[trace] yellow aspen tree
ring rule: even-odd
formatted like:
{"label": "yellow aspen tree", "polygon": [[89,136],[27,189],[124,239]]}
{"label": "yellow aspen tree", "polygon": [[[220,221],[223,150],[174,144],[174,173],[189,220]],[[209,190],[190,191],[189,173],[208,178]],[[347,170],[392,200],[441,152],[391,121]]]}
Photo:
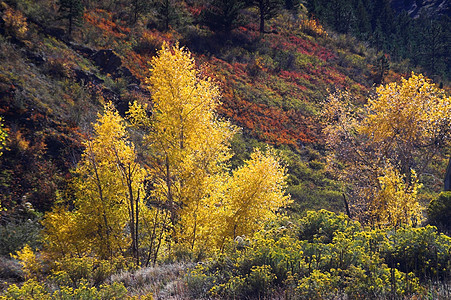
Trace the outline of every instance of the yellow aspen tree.
{"label": "yellow aspen tree", "polygon": [[262,223],[274,217],[277,210],[288,202],[288,196],[284,195],[285,183],[285,170],[272,151],[264,152],[257,150],[243,167],[230,174],[228,163],[231,155],[228,143],[237,129],[229,123],[218,119],[214,111],[220,105],[218,87],[209,79],[201,76],[190,53],[177,45],[173,47],[163,46],[151,63],[151,75],[147,82],[152,95],[152,112],[145,104],[133,103],[129,111],[129,120],[144,132],[143,145],[146,150],[147,162],[150,167],[147,192],[151,205],[168,217],[169,224],[163,225],[171,228],[170,235],[172,242],[180,246],[196,251],[203,251],[223,246],[225,241],[232,239],[237,235],[250,235],[258,229]]}
{"label": "yellow aspen tree", "polygon": [[131,107],[129,113],[131,122],[145,130],[146,134],[143,140],[148,156],[148,163],[151,169],[149,179],[150,184],[149,195],[153,206],[168,211],[173,241],[184,242],[193,249],[199,237],[199,226],[205,213],[205,209],[211,201],[211,194],[221,182],[215,179],[227,169],[227,162],[231,155],[228,142],[236,130],[230,123],[218,119],[215,114],[215,109],[220,105],[218,87],[209,79],[201,76],[190,53],[184,49],[177,46],[171,47],[164,45],[157,55],[151,62],[151,77],[147,80],[152,96],[152,115],[146,113],[146,106],[135,102]]}
{"label": "yellow aspen tree", "polygon": [[78,257],[88,254],[89,248],[89,243],[85,237],[85,233],[78,229],[76,217],[76,213],[68,210],[67,207],[61,206],[55,206],[51,211],[46,213],[44,218],[41,223],[44,227],[43,232],[45,250],[47,254],[56,259],[62,257],[74,255]]}
{"label": "yellow aspen tree", "polygon": [[217,229],[220,233],[219,246],[222,247],[224,242],[229,239],[233,239],[238,236],[252,236],[254,232],[259,230],[265,222],[275,218],[279,209],[286,206],[290,201],[290,197],[285,193],[286,181],[286,170],[277,157],[274,152],[269,150],[265,152],[257,149],[251,154],[251,158],[241,167],[234,171],[228,183],[224,196],[224,214],[216,219],[224,220]]}
{"label": "yellow aspen tree", "polygon": [[[59,248],[62,254],[68,250],[66,239],[71,239],[71,247],[83,246],[74,253],[84,253],[91,251],[105,259],[124,254],[126,250],[130,247],[133,256],[139,264],[138,241],[138,221],[140,217],[139,213],[144,209],[142,187],[146,171],[137,163],[134,145],[129,141],[124,121],[110,103],[106,103],[105,111],[94,125],[94,137],[84,142],[85,150],[75,172],[77,176],[73,182],[73,186],[75,197],[74,210],[69,213],[63,209],[58,208],[47,214],[43,222],[45,228],[46,240],[50,247]],[[59,228],[57,223],[68,224]],[[130,234],[125,233],[128,225]],[[84,240],[83,244],[79,239]]]}
{"label": "yellow aspen tree", "polygon": [[[440,152],[449,145],[451,138],[451,98],[423,75],[412,73],[411,77],[402,79],[399,83],[390,83],[377,87],[375,96],[369,98],[367,104],[361,109],[351,106],[352,98],[345,92],[331,94],[324,107],[323,116],[326,121],[324,131],[328,147],[333,150],[329,159],[332,169],[344,183],[344,191],[351,204],[351,214],[358,217],[364,222],[374,220],[374,216],[380,216],[378,224],[397,225],[411,225],[419,222],[421,207],[417,204],[419,181],[424,179],[426,174],[430,178],[441,176],[432,166],[436,159],[441,159]],[[403,211],[404,219],[394,213],[395,207]],[[376,202],[383,207],[377,207]],[[394,198],[398,201],[395,206]]]}
{"label": "yellow aspen tree", "polygon": [[[370,98],[366,106],[367,114],[358,128],[359,132],[371,138],[372,143],[383,144],[384,151],[401,166],[401,172],[410,180],[410,169],[423,170],[440,147],[444,147],[450,140],[449,134],[451,130],[451,97],[446,95],[444,91],[436,87],[436,85],[422,75],[412,73],[409,79],[403,78],[399,84],[395,82],[380,86],[376,89],[377,97]],[[414,161],[421,156],[421,162]]]}

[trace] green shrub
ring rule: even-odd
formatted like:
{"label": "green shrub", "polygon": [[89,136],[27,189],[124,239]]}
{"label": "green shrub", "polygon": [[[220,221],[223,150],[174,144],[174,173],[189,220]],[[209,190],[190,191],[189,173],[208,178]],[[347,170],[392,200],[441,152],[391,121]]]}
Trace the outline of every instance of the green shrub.
{"label": "green shrub", "polygon": [[25,244],[29,244],[33,248],[39,247],[39,235],[41,227],[37,221],[33,221],[29,219],[27,220],[13,221],[0,225],[0,255],[5,256],[15,252],[24,247]]}
{"label": "green shrub", "polygon": [[333,276],[327,272],[322,272],[318,270],[314,270],[309,276],[302,278],[299,282],[297,289],[297,297],[300,299],[334,299],[338,292],[337,283],[340,277]]}
{"label": "green shrub", "polygon": [[134,268],[134,265],[130,263],[124,258],[120,257],[109,260],[101,260],[93,257],[86,256],[82,257],[66,257],[55,262],[55,266],[51,272],[49,280],[60,286],[69,286],[77,289],[82,283],[88,283],[92,285],[98,286],[113,274]]}
{"label": "green shrub", "polygon": [[61,300],[73,300],[96,299],[100,300],[123,299],[127,299],[127,291],[123,284],[118,283],[114,283],[110,285],[102,285],[98,288],[87,285],[86,282],[82,282],[78,288],[63,286],[58,289],[53,291],[44,284],[41,284],[34,280],[29,280],[20,287],[14,284],[8,287],[5,293],[0,298],[2,300],[25,299],[30,300],[44,300],[48,299]]}
{"label": "green shrub", "polygon": [[306,240],[310,242],[315,242],[330,243],[337,232],[348,232],[352,233],[360,231],[360,223],[353,221],[343,214],[338,215],[332,212],[325,210],[321,210],[319,211],[307,211],[305,217],[300,220],[298,236],[300,240]]}
{"label": "green shrub", "polygon": [[442,234],[438,234],[436,228],[429,226],[422,228],[402,228],[395,231],[391,229],[365,229],[345,216],[322,210],[309,212],[295,224],[287,220],[268,225],[266,229],[257,233],[253,239],[244,241],[241,247],[228,247],[222,256],[197,266],[186,277],[187,286],[194,298],[211,297],[225,299],[237,298],[253,299],[270,298],[280,291],[284,291],[285,297],[297,299],[334,299],[338,297],[353,299],[382,299],[389,298],[398,299],[416,296],[421,298],[425,296],[430,280],[438,283],[451,276],[450,238]]}
{"label": "green shrub", "polygon": [[428,218],[429,223],[438,227],[443,230],[450,231],[451,229],[451,191],[443,192],[439,195],[437,199],[432,200],[429,205],[427,210]]}
{"label": "green shrub", "polygon": [[438,281],[451,277],[451,238],[443,234],[437,232],[437,228],[429,225],[428,226],[419,228],[402,228],[394,232],[389,232],[388,243],[385,243],[385,249],[381,250],[381,255],[389,266],[404,272],[412,272],[423,281],[431,279]]}

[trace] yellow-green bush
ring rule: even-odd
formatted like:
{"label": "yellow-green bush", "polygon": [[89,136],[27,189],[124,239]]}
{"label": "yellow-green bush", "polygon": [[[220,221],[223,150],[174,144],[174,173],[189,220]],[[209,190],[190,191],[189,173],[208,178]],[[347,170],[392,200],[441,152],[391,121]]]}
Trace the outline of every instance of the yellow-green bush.
{"label": "yellow-green bush", "polygon": [[442,192],[438,197],[438,198],[431,201],[427,209],[428,219],[429,223],[443,229],[447,230],[451,230],[451,190],[446,192]]}
{"label": "yellow-green bush", "polygon": [[110,276],[116,272],[129,270],[135,266],[122,257],[115,258],[110,260],[102,260],[92,257],[65,257],[55,262],[55,267],[51,270],[51,274],[48,279],[60,286],[70,286],[75,288],[79,287],[81,283],[88,283],[91,285],[97,286],[103,283]]}
{"label": "yellow-green bush", "polygon": [[102,285],[97,288],[95,287],[91,287],[84,282],[81,283],[78,288],[74,288],[66,286],[63,286],[54,291],[45,285],[41,284],[31,278],[20,287],[14,284],[10,286],[0,298],[2,300],[24,299],[29,300],[48,300],[52,299],[59,300],[96,299],[98,300],[127,299],[127,291],[123,284],[115,283],[108,285]]}
{"label": "yellow-green bush", "polygon": [[357,222],[349,220],[346,216],[324,211],[308,212],[296,225],[285,220],[277,224],[273,224],[244,243],[242,247],[229,247],[223,255],[218,258],[197,266],[186,277],[189,291],[195,290],[196,297],[237,298],[264,298],[281,291],[289,298],[302,299],[331,299],[338,296],[353,299],[401,298],[415,296],[424,297],[430,280],[440,282],[451,275],[450,237],[438,233],[435,227],[388,229],[365,229]]}

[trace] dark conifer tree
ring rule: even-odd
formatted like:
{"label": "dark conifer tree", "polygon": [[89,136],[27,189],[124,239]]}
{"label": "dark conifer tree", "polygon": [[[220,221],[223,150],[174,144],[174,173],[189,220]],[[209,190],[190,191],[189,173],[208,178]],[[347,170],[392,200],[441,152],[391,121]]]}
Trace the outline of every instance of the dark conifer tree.
{"label": "dark conifer tree", "polygon": [[243,0],[212,0],[205,11],[203,16],[203,20],[212,30],[228,32],[240,25],[242,21],[241,16],[241,10],[244,8],[245,4]]}
{"label": "dark conifer tree", "polygon": [[137,22],[140,15],[141,14],[148,12],[148,11],[150,7],[150,0],[133,0],[131,1],[132,9],[132,14],[131,21],[134,25]]}
{"label": "dark conifer tree", "polygon": [[276,16],[280,11],[283,6],[283,0],[252,0],[251,2],[258,7],[260,23],[259,26],[259,31],[262,33],[266,32],[265,31],[265,21],[270,19]]}
{"label": "dark conifer tree", "polygon": [[155,11],[156,11],[160,29],[164,31],[168,31],[170,27],[175,25],[181,22],[182,16],[182,3],[178,0],[155,0],[154,3]]}
{"label": "dark conifer tree", "polygon": [[353,30],[355,34],[358,38],[364,39],[364,40],[368,38],[371,33],[371,25],[370,20],[367,9],[364,4],[362,0],[357,0],[356,2],[353,26],[354,28]]}
{"label": "dark conifer tree", "polygon": [[61,14],[61,18],[63,19],[67,19],[68,21],[68,35],[71,36],[73,31],[74,27],[79,25],[83,15],[84,9],[84,8],[83,4],[81,0],[59,0],[59,13]]}

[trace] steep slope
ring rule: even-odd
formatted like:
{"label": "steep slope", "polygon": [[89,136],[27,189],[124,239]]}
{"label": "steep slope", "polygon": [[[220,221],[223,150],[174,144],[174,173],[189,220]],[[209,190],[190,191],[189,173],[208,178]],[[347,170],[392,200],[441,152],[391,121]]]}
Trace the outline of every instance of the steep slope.
{"label": "steep slope", "polygon": [[[131,26],[120,10],[129,11],[125,3],[112,8],[100,3],[85,9],[82,24],[69,39],[64,33],[64,24],[58,17],[58,9],[45,0],[33,5],[20,1],[2,2],[0,30],[1,63],[0,72],[0,113],[4,116],[9,135],[8,149],[2,158],[1,201],[9,208],[28,202],[40,210],[46,210],[65,191],[71,168],[75,166],[81,151],[80,142],[90,131],[90,127],[102,102],[110,99],[123,114],[132,100],[147,101],[149,94],[145,82],[148,75],[148,61],[163,42],[172,43],[179,41],[191,50],[205,75],[213,77],[221,87],[223,96],[220,114],[244,129],[235,139],[232,146],[240,154],[232,159],[232,168],[239,165],[248,157],[251,147],[268,143],[280,148],[289,165],[289,190],[295,200],[294,210],[325,207],[334,210],[343,210],[338,184],[326,170],[322,158],[323,144],[317,114],[327,94],[337,89],[347,89],[363,101],[380,72],[384,75],[386,71],[374,52],[347,35],[329,36],[316,21],[307,19],[306,12],[282,11],[267,24],[267,34],[258,33],[258,12],[252,8],[244,10],[243,15],[250,21],[228,33],[214,32],[199,21],[201,7],[184,3],[183,12],[191,21],[180,21],[169,31],[161,31],[144,26],[159,21],[150,14]],[[400,78],[398,74],[391,71],[387,75],[390,80]]]}
{"label": "steep slope", "polygon": [[408,1],[402,0],[392,0],[391,3],[392,7],[399,13],[405,10],[411,18],[417,18],[421,16],[436,17],[441,15],[445,15],[449,17],[451,14],[449,1],[443,0],[430,0],[416,1],[412,0]]}

